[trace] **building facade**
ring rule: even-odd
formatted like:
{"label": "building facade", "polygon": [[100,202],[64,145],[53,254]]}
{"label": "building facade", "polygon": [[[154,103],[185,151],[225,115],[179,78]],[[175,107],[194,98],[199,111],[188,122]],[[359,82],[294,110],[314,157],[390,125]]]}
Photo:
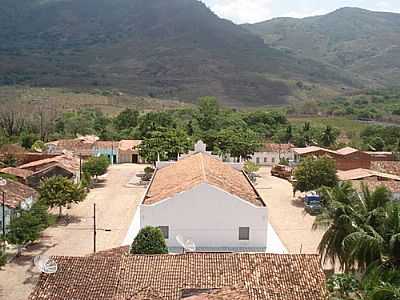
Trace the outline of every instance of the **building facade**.
{"label": "building facade", "polygon": [[257,165],[268,166],[272,166],[279,163],[283,159],[290,161],[294,161],[294,154],[293,150],[294,146],[290,144],[276,144],[266,143],[263,147],[256,152],[251,157],[251,161]]}
{"label": "building facade", "polygon": [[185,157],[176,162],[172,162],[157,169],[136,214],[137,222],[140,228],[148,226],[158,227],[162,230],[168,246],[172,252],[183,249],[177,240],[177,236],[181,236],[194,242],[198,248],[207,251],[242,251],[265,252],[267,245],[268,218],[266,205],[246,175],[241,171],[204,152],[200,152]]}

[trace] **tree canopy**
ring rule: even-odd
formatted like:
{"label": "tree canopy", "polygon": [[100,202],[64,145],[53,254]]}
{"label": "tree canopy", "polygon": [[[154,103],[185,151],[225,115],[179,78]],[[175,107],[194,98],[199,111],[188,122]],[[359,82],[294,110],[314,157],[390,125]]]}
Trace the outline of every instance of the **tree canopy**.
{"label": "tree canopy", "polygon": [[39,188],[39,201],[44,204],[52,208],[55,207],[59,207],[61,216],[61,209],[62,207],[72,203],[78,203],[84,200],[86,196],[86,193],[83,187],[79,185],[74,183],[65,177],[59,176],[49,178],[42,182]]}
{"label": "tree canopy", "polygon": [[86,161],[84,163],[82,167],[83,172],[90,175],[92,177],[96,177],[101,176],[107,173],[108,168],[110,164],[110,160],[107,156],[101,155],[103,156],[95,157],[91,157]]}
{"label": "tree canopy", "polygon": [[294,172],[295,181],[294,186],[296,190],[303,192],[314,190],[318,189],[322,187],[333,187],[337,184],[338,180],[336,173],[336,168],[334,160],[327,157],[323,157],[315,159],[311,157],[307,157],[297,166]]}

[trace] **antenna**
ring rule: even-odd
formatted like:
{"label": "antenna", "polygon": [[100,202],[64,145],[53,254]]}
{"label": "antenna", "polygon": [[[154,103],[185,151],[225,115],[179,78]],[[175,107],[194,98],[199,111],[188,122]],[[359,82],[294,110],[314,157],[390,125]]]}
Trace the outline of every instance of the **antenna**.
{"label": "antenna", "polygon": [[52,274],[56,272],[57,272],[58,267],[56,262],[48,257],[43,255],[39,255],[39,256],[34,257],[34,265],[38,268],[40,272],[48,274]]}
{"label": "antenna", "polygon": [[185,254],[186,250],[188,252],[195,252],[196,250],[196,246],[194,242],[192,240],[183,238],[183,236],[181,235],[177,235],[176,238],[177,242],[183,247],[183,251]]}

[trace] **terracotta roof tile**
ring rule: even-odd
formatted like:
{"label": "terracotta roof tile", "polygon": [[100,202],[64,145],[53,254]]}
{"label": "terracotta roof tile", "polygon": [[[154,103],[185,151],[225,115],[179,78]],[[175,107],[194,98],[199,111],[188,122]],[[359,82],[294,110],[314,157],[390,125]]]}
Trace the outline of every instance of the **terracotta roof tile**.
{"label": "terracotta roof tile", "polygon": [[182,294],[181,299],[190,300],[250,300],[250,296],[248,291],[244,288],[226,287],[223,288],[213,289],[188,289],[182,290]]}
{"label": "terracotta roof tile", "polygon": [[[203,290],[199,295],[208,295],[209,299],[229,299],[220,297],[227,295],[243,296],[247,293],[249,298],[236,298],[242,300],[246,299],[263,300],[321,300],[326,298],[325,278],[317,255],[240,254],[236,253],[190,253],[179,255],[125,255],[118,257],[85,257],[77,258],[55,257],[59,270],[53,275],[42,275],[29,300],[84,300],[101,299],[105,300],[152,299],[178,300],[190,290],[195,291]],[[203,289],[211,289],[205,293]]]}
{"label": "terracotta roof tile", "polygon": [[198,185],[205,182],[217,187],[253,204],[259,206],[265,206],[265,204],[243,172],[237,170],[217,159],[207,154],[202,153],[198,153],[184,158],[173,164],[164,168],[160,169],[155,172],[154,177],[145,197],[143,204],[153,204],[170,197],[178,193],[189,190]]}
{"label": "terracotta roof tile", "polygon": [[400,181],[400,176],[398,176],[391,174],[378,172],[373,170],[358,168],[359,169],[354,169],[346,171],[338,171],[337,173],[339,180],[345,181],[350,180],[355,180],[362,179],[370,177],[377,177],[394,180]]}
{"label": "terracotta roof tile", "polygon": [[54,157],[40,160],[25,164],[18,167],[18,168],[23,169],[30,169],[40,167],[46,168],[50,166],[50,165],[54,165],[57,164],[63,167],[72,172],[79,170],[79,160],[76,158],[69,155],[61,155]]}
{"label": "terracotta roof tile", "polygon": [[131,151],[133,150],[142,143],[142,140],[121,140],[118,145],[119,150],[122,151]]}
{"label": "terracotta roof tile", "polygon": [[338,154],[342,155],[346,155],[354,153],[359,151],[360,150],[350,147],[347,147],[340,149],[336,151]]}
{"label": "terracotta roof tile", "polygon": [[265,143],[263,146],[258,152],[289,152],[293,147],[294,149],[294,145],[290,144],[281,144],[269,143]]}
{"label": "terracotta roof tile", "polygon": [[376,171],[388,173],[400,176],[400,161],[378,161],[376,162],[372,162],[371,168]]}
{"label": "terracotta roof tile", "polygon": [[23,169],[12,167],[6,167],[8,168],[1,169],[0,172],[6,174],[12,175],[17,177],[25,179],[30,176],[35,172],[32,171]]}
{"label": "terracotta roof tile", "polygon": [[362,189],[362,185],[364,185],[368,187],[370,191],[372,191],[379,187],[384,187],[386,188],[393,193],[400,193],[400,181],[395,181],[391,180],[387,181],[369,180],[355,180],[353,181],[352,182],[353,186],[357,191],[361,191]]}
{"label": "terracotta roof tile", "polygon": [[19,182],[7,179],[6,182],[7,182],[5,186],[0,186],[0,193],[4,191],[5,193],[5,202],[6,206],[13,208],[18,208],[21,203],[22,202],[28,198],[32,197],[33,199],[37,198],[38,194],[34,189],[30,187]]}

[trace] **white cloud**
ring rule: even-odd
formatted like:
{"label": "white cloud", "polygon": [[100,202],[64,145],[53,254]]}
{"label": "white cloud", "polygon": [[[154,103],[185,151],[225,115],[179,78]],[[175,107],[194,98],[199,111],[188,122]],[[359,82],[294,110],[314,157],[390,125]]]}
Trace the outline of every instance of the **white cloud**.
{"label": "white cloud", "polygon": [[209,0],[207,1],[203,0],[216,14],[223,18],[229,19],[236,23],[256,22],[263,21],[272,17],[272,13],[271,6],[273,0]]}

